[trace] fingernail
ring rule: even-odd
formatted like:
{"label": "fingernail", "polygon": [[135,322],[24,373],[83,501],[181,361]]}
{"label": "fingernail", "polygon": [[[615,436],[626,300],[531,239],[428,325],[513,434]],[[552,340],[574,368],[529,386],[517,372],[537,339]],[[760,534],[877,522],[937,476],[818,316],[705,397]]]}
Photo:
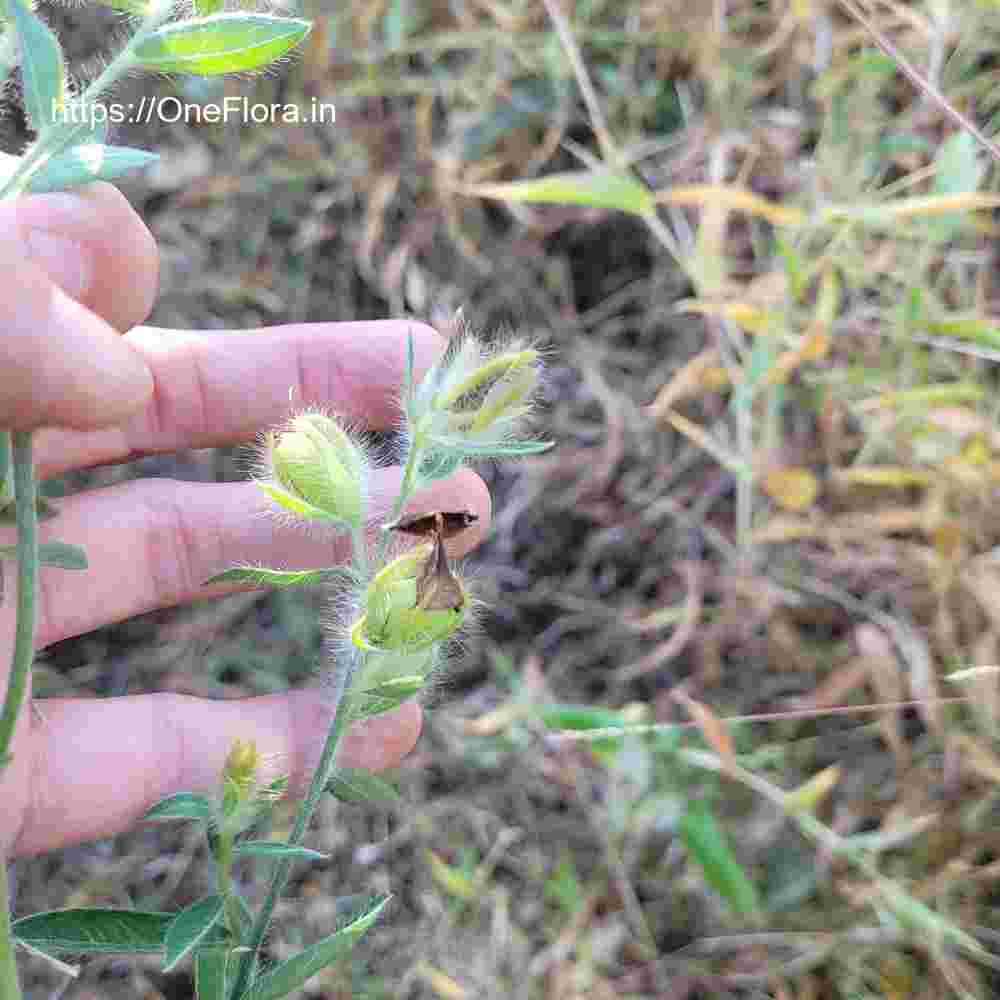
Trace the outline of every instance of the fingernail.
{"label": "fingernail", "polygon": [[73,299],[81,301],[90,287],[93,271],[91,256],[88,249],[80,242],[51,231],[40,229],[25,230],[24,236],[30,255],[46,272],[54,283]]}

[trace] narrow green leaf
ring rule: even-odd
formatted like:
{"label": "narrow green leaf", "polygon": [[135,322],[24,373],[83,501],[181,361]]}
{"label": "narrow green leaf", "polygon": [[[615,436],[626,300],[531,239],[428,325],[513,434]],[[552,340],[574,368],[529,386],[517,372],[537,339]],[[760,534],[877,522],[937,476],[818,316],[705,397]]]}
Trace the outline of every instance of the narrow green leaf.
{"label": "narrow green leaf", "polygon": [[231,568],[216,575],[205,581],[205,585],[220,583],[248,583],[253,585],[279,588],[302,587],[333,583],[349,583],[354,581],[354,575],[346,567],[332,567],[312,570],[288,571],[273,569],[265,567],[244,566]]}
{"label": "narrow green leaf", "polygon": [[67,570],[85,571],[89,566],[86,552],[82,547],[59,540],[52,540],[39,545],[39,559],[42,565]]}
{"label": "narrow green leaf", "polygon": [[13,503],[14,495],[11,435],[9,431],[0,431],[0,506],[6,506]]}
{"label": "narrow green leaf", "polygon": [[192,793],[178,793],[161,800],[152,806],[141,819],[146,821],[151,820],[174,819],[207,820],[211,818],[213,811],[210,801],[203,796]]}
{"label": "narrow green leaf", "polygon": [[330,856],[313,850],[299,846],[291,846],[280,842],[272,841],[246,840],[236,844],[235,851],[236,855],[270,858],[288,857],[309,860],[326,860]]}
{"label": "narrow green leaf", "polygon": [[413,697],[423,689],[425,682],[425,675],[415,674],[395,678],[365,690],[350,693],[351,713],[352,718],[359,719],[393,710],[406,700]]}
{"label": "narrow green leaf", "polygon": [[8,10],[13,11],[13,20],[18,34],[25,109],[34,128],[41,134],[59,120],[65,97],[65,68],[61,47],[55,34],[42,19],[33,13],[27,0],[8,0]]}
{"label": "narrow green leaf", "polygon": [[[552,704],[537,708],[538,715],[548,729],[579,731],[602,730],[623,728],[629,724],[621,712],[599,706],[568,704]],[[624,745],[624,737],[610,736],[601,738],[594,738],[586,745],[603,760],[610,761]]]}
{"label": "narrow green leaf", "polygon": [[391,897],[386,896],[375,900],[363,913],[346,926],[319,942],[304,949],[296,955],[267,972],[242,996],[241,1000],[278,1000],[291,994],[309,979],[324,968],[346,955],[357,941],[373,924]]}
{"label": "narrow green leaf", "polygon": [[695,800],[690,803],[679,825],[681,836],[688,851],[701,867],[709,884],[740,914],[750,914],[758,909],[757,895],[754,886],[737,860],[724,832],[717,822],[708,805],[702,800]]}
{"label": "narrow green leaf", "polygon": [[230,950],[226,945],[200,948],[195,956],[195,986],[197,1000],[227,1000],[227,972]]}
{"label": "narrow green leaf", "polygon": [[166,950],[164,972],[170,971],[201,942],[207,937],[223,913],[224,899],[219,895],[211,895],[195,902],[176,915],[167,928],[164,941]]}
{"label": "narrow green leaf", "polygon": [[[936,169],[932,189],[932,195],[953,195],[973,192],[978,189],[987,166],[980,158],[978,144],[974,137],[962,130],[951,135],[941,146],[935,158]],[[955,237],[964,228],[969,228],[971,218],[968,212],[955,212],[923,220],[926,227],[939,239],[949,239]]]}
{"label": "narrow green leaf", "polygon": [[[85,550],[78,546],[59,541],[52,541],[39,544],[38,550],[40,565],[67,570],[84,570],[88,568],[88,562]],[[16,559],[17,553],[17,545],[2,545],[0,549],[0,559]]]}
{"label": "narrow green leaf", "polygon": [[130,171],[142,168],[159,159],[158,155],[143,150],[97,143],[87,143],[76,146],[52,158],[30,178],[28,189],[33,193],[65,190],[100,180],[113,181]]}
{"label": "narrow green leaf", "polygon": [[365,692],[349,695],[349,716],[352,721],[356,721],[376,715],[385,713],[393,710],[399,706],[401,699],[393,698],[386,698],[373,696]]}
{"label": "narrow green leaf", "polygon": [[[39,521],[50,520],[58,515],[58,509],[43,497],[39,496],[36,500],[36,510]],[[16,524],[16,516],[15,503],[9,502],[0,509],[0,524]]]}
{"label": "narrow green leaf", "polygon": [[98,908],[78,908],[37,913],[13,922],[13,933],[20,940],[46,953],[100,954],[109,953],[137,954],[142,953],[156,953],[163,950],[166,930],[174,918],[174,914]]}
{"label": "narrow green leaf", "polygon": [[123,13],[136,15],[140,17],[144,17],[149,13],[150,7],[150,0],[97,0],[101,3]]}
{"label": "narrow green leaf", "polygon": [[730,408],[734,413],[748,410],[751,406],[758,388],[773,366],[777,353],[775,338],[763,333],[754,339],[744,376],[733,395]]}
{"label": "narrow green leaf", "polygon": [[418,480],[424,483],[446,478],[452,474],[461,464],[463,459],[462,454],[436,449],[423,454],[420,459],[417,476]]}
{"label": "narrow green leaf", "polygon": [[383,779],[362,768],[336,768],[326,789],[339,800],[347,803],[400,801],[400,796],[396,788]]}
{"label": "narrow green leaf", "polygon": [[414,345],[412,331],[408,330],[407,335],[407,353],[402,392],[406,416],[412,421],[413,416],[415,388],[414,359]]}
{"label": "narrow green leaf", "polygon": [[621,712],[599,706],[568,704],[552,704],[539,707],[537,711],[539,716],[547,727],[552,730],[586,730],[623,727],[627,723]]}
{"label": "narrow green leaf", "polygon": [[300,42],[310,30],[312,24],[305,20],[250,13],[233,12],[213,14],[203,18],[186,19],[160,28],[136,48],[136,58],[145,68],[162,72],[179,72],[204,75],[214,75],[252,70],[266,67],[286,54]]}
{"label": "narrow green leaf", "polygon": [[557,173],[543,178],[511,182],[474,185],[464,190],[475,196],[518,202],[570,204],[615,209],[639,215],[647,215],[655,209],[655,197],[643,184],[629,174],[608,169],[600,169]]}
{"label": "narrow green leaf", "polygon": [[0,34],[0,85],[4,84],[17,66],[17,48],[15,32],[6,30]]}
{"label": "narrow green leaf", "polygon": [[469,442],[463,442],[462,448],[467,457],[473,458],[508,457],[524,457],[543,453],[554,447],[554,442],[525,440],[527,441],[512,441],[504,443],[485,444],[479,445]]}

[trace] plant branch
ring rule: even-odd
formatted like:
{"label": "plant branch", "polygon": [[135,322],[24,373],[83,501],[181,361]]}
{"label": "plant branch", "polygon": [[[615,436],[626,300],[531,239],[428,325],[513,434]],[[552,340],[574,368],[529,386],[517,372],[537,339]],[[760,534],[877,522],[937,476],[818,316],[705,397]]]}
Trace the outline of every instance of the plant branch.
{"label": "plant branch", "polygon": [[0,857],[0,996],[6,1000],[21,1000],[22,994],[20,989],[15,958],[15,944],[13,939],[11,926],[8,876],[6,859]]}
{"label": "plant branch", "polygon": [[[298,809],[293,827],[287,841],[288,846],[298,846],[303,839],[315,809],[330,780],[340,739],[347,727],[344,695],[356,670],[361,654],[357,653],[337,679],[337,689],[334,694],[336,706],[334,718],[307,794]],[[266,898],[254,922],[245,945],[247,952],[241,961],[237,976],[229,996],[233,1000],[238,1000],[247,989],[252,968],[269,926],[277,901],[287,885],[293,860],[285,855],[276,864]]]}
{"label": "plant branch", "polygon": [[36,486],[32,461],[31,432],[14,432],[13,437],[13,454],[18,556],[16,620],[14,648],[3,708],[0,714],[0,771],[7,766],[18,715],[25,696],[34,649],[35,605],[38,562],[37,535]]}

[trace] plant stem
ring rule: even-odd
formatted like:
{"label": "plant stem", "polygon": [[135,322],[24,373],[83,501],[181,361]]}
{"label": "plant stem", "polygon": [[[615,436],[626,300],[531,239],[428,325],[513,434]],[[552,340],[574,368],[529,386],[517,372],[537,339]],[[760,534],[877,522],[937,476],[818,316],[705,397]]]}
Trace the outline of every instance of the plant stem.
{"label": "plant stem", "polygon": [[[391,522],[398,519],[406,502],[413,491],[413,484],[423,446],[422,437],[418,432],[414,436],[408,455],[399,491],[387,520]],[[377,553],[376,568],[382,567],[388,540],[389,531],[382,527]]]}
{"label": "plant stem", "polygon": [[[11,667],[0,722],[0,773],[10,761],[10,750],[18,716],[27,686],[33,656],[36,582],[38,562],[37,539],[36,487],[32,459],[32,442],[30,432],[14,432],[13,439],[14,490],[16,507],[18,571],[15,640]],[[0,856],[0,996],[5,1000],[19,1000],[22,996],[19,984],[11,925],[8,877],[6,859]]]}
{"label": "plant stem", "polygon": [[[346,700],[344,696],[363,656],[360,651],[352,655],[351,661],[336,679],[333,701],[336,706],[333,721],[307,794],[298,809],[293,827],[287,842],[292,847],[301,843],[313,813],[330,780],[340,739],[347,727]],[[283,856],[276,865],[266,897],[244,944],[247,952],[241,962],[230,996],[231,1000],[238,1000],[248,987],[251,971],[267,930],[278,899],[286,887],[293,860]],[[397,519],[412,490],[422,447],[419,435],[416,435],[409,450],[400,488],[389,516],[390,521]],[[363,538],[354,540],[355,565],[361,566],[368,562],[362,550]],[[382,566],[388,533],[384,528],[378,544],[376,566]]]}
{"label": "plant stem", "polygon": [[[337,680],[335,716],[307,794],[298,809],[293,827],[287,841],[288,846],[296,846],[301,843],[316,807],[329,782],[339,741],[347,726],[347,713],[343,710],[347,700],[343,697],[360,659],[360,653],[353,657],[352,662]],[[229,995],[232,1000],[237,1000],[247,990],[251,970],[268,928],[278,899],[286,887],[293,861],[283,856],[276,865],[266,897],[245,943],[248,952],[241,961],[237,976]]]}
{"label": "plant stem", "polygon": [[232,868],[234,853],[234,838],[231,832],[221,828],[217,835],[217,840],[213,852],[216,869],[216,879],[217,891],[225,900],[224,908],[227,927],[234,941],[240,941],[243,920],[241,907],[233,892],[232,877]]}
{"label": "plant stem", "polygon": [[32,445],[30,432],[14,432],[13,437],[13,453],[17,535],[18,575],[15,638],[13,655],[3,707],[0,717],[0,771],[7,766],[17,719],[24,698],[34,651],[35,605],[38,560],[37,539],[36,489],[31,451]]}
{"label": "plant stem", "polygon": [[20,989],[15,958],[15,948],[11,928],[9,890],[7,864],[5,858],[0,858],[0,996],[5,1000],[21,1000],[22,994]]}
{"label": "plant stem", "polygon": [[[85,113],[78,121],[47,132],[24,153],[16,169],[6,180],[0,189],[0,199],[22,193],[27,190],[32,177],[48,163],[51,158],[82,141],[93,131],[93,123]],[[150,12],[125,46],[78,98],[80,106],[85,109],[97,103],[99,97],[137,63],[135,52],[143,42],[173,14],[173,5],[165,0],[159,0],[151,6]]]}

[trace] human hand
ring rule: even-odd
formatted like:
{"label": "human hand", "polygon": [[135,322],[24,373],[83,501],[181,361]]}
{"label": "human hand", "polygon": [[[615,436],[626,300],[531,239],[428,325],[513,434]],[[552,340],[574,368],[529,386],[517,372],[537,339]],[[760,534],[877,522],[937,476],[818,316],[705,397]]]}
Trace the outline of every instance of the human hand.
{"label": "human hand", "polygon": [[[0,428],[41,429],[35,436],[36,472],[40,480],[86,466],[128,461],[143,455],[244,442],[306,404],[328,407],[353,422],[377,428],[391,423],[405,362],[407,331],[413,333],[417,372],[427,369],[444,345],[430,327],[400,321],[298,325],[237,332],[186,332],[134,326],[147,316],[156,291],[157,255],[152,237],[121,195],[109,185],[95,185],[81,193],[34,196],[0,204],[0,267],[9,291],[0,301]],[[0,855],[33,854],[127,829],[156,801],[177,791],[214,792],[227,753],[235,738],[252,739],[277,773],[289,774],[292,790],[301,788],[318,755],[333,712],[320,690],[299,691],[236,701],[212,701],[167,693],[108,699],[47,699],[22,709],[12,747],[13,761],[0,777]],[[40,569],[36,648],[148,611],[232,591],[226,586],[203,587],[201,582],[238,561],[308,568],[329,564],[328,546],[260,514],[267,503],[255,485],[189,483],[151,478],[76,495],[58,501],[58,517],[40,524],[40,539],[57,538],[85,547],[91,567],[85,572]],[[420,707],[413,703],[351,727],[340,749],[339,763],[377,770],[395,765],[412,748],[420,729]],[[474,473],[464,470],[422,492],[408,510],[471,509],[480,520],[457,540],[467,550],[487,526],[491,502],[485,486]],[[0,609],[0,695],[6,687],[14,634],[13,574],[8,572],[8,597]],[[376,472],[373,488],[375,509],[387,511],[401,478],[398,468]],[[13,528],[2,528],[0,544],[14,543]]]}

